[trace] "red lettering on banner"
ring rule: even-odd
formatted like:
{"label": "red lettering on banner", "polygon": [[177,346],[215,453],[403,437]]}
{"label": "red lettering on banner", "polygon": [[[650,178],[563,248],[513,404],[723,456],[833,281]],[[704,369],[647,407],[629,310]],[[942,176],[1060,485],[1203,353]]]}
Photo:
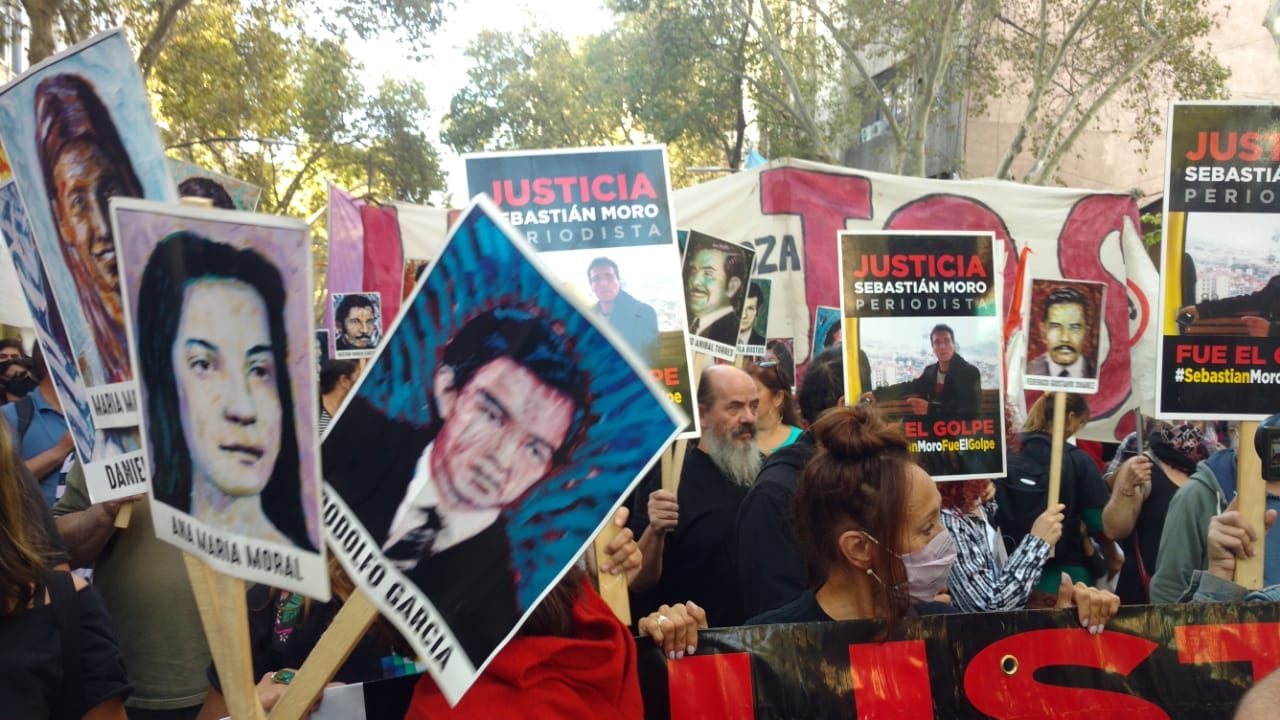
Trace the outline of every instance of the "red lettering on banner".
{"label": "red lettering on banner", "polygon": [[997,719],[1059,717],[1068,711],[1074,717],[1114,717],[1169,718],[1161,708],[1138,697],[1088,688],[1078,688],[1041,684],[1033,677],[1040,668],[1056,666],[1089,667],[1126,675],[1146,659],[1159,645],[1143,638],[1116,632],[1108,632],[1095,636],[1080,628],[1024,632],[996,642],[984,649],[969,663],[964,676],[964,690],[969,701],[977,710]]}
{"label": "red lettering on banner", "polygon": [[[940,194],[922,197],[895,210],[885,223],[885,230],[925,230],[978,231],[995,233],[997,245],[1005,248],[1004,291],[1003,306],[1008,307],[1011,301],[1016,280],[1017,264],[1017,251],[1002,218],[990,208],[977,200],[961,196]],[[992,252],[999,252],[998,246]]]}
{"label": "red lettering on banner", "polygon": [[854,696],[858,718],[927,719],[934,717],[925,641],[906,641],[850,645],[849,649]]}
{"label": "red lettering on banner", "polygon": [[844,229],[847,219],[869,220],[872,216],[870,180],[859,176],[824,173],[785,167],[763,171],[760,175],[761,210],[764,215],[799,214],[803,224],[806,303],[811,314],[818,305],[840,307],[840,283],[838,271],[837,231]]}
{"label": "red lettering on banner", "polygon": [[986,435],[990,436],[995,434],[994,420],[987,419],[985,420],[956,420],[944,421],[940,420],[935,422],[933,431],[935,437],[965,436],[974,435]]}
{"label": "red lettering on banner", "polygon": [[1280,666],[1280,623],[1253,623],[1192,626],[1179,626],[1174,629],[1180,663],[1189,664],[1243,662],[1250,662],[1255,683]]}
{"label": "red lettering on banner", "polygon": [[1175,362],[1181,364],[1189,361],[1199,364],[1212,364],[1223,365],[1227,364],[1227,345],[1179,345],[1175,350]]}
{"label": "red lettering on banner", "polygon": [[749,653],[727,653],[687,657],[677,661],[668,662],[668,687],[672,720],[754,720],[755,712],[751,678]]}

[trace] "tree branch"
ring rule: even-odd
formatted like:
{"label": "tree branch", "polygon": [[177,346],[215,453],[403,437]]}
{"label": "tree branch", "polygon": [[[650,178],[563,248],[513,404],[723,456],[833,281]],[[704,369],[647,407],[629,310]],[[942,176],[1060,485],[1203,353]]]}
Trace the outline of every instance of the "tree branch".
{"label": "tree branch", "polygon": [[[1146,46],[1141,54],[1132,60],[1122,73],[1112,80],[1090,105],[1087,110],[1076,119],[1067,137],[1055,145],[1047,143],[1041,151],[1041,158],[1036,163],[1026,181],[1029,184],[1044,184],[1055,173],[1063,158],[1099,111],[1120,89],[1124,87],[1157,55],[1166,49],[1164,42],[1155,42]],[[1055,132],[1059,131],[1071,108],[1069,107],[1055,125]]]}
{"label": "tree branch", "polygon": [[179,14],[190,4],[192,0],[173,0],[164,7],[158,18],[156,25],[139,52],[137,60],[144,82],[148,79],[155,63],[168,41],[171,32],[176,23]]}
{"label": "tree branch", "polygon": [[864,82],[874,88],[876,101],[895,139],[895,143],[901,151],[906,141],[904,130],[894,115],[891,105],[883,89],[875,80],[856,49],[849,44],[843,33],[836,25],[832,16],[815,2],[811,2],[806,4],[817,16],[862,77]]}
{"label": "tree branch", "polygon": [[240,142],[254,142],[265,145],[277,145],[298,146],[302,143],[278,139],[247,136],[214,136],[178,143],[171,144],[166,146],[166,150],[175,150],[188,148],[199,145]]}

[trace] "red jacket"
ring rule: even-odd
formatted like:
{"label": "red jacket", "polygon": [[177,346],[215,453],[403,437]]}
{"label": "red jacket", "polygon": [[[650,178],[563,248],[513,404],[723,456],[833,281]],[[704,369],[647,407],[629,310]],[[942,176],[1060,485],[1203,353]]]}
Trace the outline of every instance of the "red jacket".
{"label": "red jacket", "polygon": [[434,720],[438,718],[500,718],[507,720],[566,718],[592,718],[610,720],[640,720],[644,715],[637,673],[635,641],[588,582],[584,588],[572,611],[576,637],[534,636],[517,635],[497,655],[455,708],[451,708],[430,676],[425,674],[417,685],[405,720]]}

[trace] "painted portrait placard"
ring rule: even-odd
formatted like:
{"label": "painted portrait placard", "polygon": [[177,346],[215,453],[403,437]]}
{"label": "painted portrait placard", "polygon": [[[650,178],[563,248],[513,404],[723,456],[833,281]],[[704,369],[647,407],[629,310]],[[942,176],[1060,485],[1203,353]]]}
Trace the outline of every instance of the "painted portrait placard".
{"label": "painted portrait placard", "polygon": [[728,242],[691,229],[686,240],[681,274],[688,317],[690,349],[718,358],[731,361],[734,357],[755,255],[754,249]]}
{"label": "painted portrait placard", "polygon": [[129,346],[138,373],[143,446],[153,475],[150,486],[151,512],[157,537],[197,556],[225,574],[322,599],[330,596],[320,521],[319,414],[312,307],[313,279],[308,226],[297,219],[118,198],[112,205],[113,230],[119,242]]}
{"label": "painted portrait placard", "polygon": [[1023,325],[1029,329],[1023,386],[1027,389],[1093,394],[1099,390],[1098,358],[1100,353],[1101,333],[1100,312],[1105,306],[1105,283],[1037,278],[1030,281],[1030,297]]}
{"label": "painted portrait placard", "polygon": [[139,197],[174,201],[176,195],[149,106],[146,90],[122,29],[94,37],[33,67],[0,91],[0,139],[11,164],[16,188],[28,213],[30,229],[63,320],[72,354],[80,369],[95,427],[99,429],[137,427],[137,401],[123,323],[117,251],[108,216],[108,202],[111,197]]}
{"label": "painted portrait placard", "polygon": [[466,210],[440,255],[406,303],[371,364],[330,425],[321,450],[326,483],[323,516],[329,544],[349,575],[411,644],[450,701],[454,703],[587,547],[638,479],[676,435],[684,420],[635,354],[585,300],[565,291],[561,281],[483,196]]}
{"label": "painted portrait placard", "polygon": [[209,170],[190,162],[169,158],[170,171],[177,186],[179,197],[200,197],[209,199],[214,207],[225,209],[237,209],[251,212],[256,210],[262,191],[261,187],[225,174]]}

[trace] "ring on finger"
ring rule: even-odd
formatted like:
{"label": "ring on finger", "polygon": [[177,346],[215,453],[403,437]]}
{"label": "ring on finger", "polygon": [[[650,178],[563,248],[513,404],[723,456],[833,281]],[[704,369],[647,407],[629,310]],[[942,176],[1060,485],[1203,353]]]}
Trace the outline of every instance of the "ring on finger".
{"label": "ring on finger", "polygon": [[663,615],[659,615],[656,622],[660,626],[665,622],[671,622],[667,616]]}

